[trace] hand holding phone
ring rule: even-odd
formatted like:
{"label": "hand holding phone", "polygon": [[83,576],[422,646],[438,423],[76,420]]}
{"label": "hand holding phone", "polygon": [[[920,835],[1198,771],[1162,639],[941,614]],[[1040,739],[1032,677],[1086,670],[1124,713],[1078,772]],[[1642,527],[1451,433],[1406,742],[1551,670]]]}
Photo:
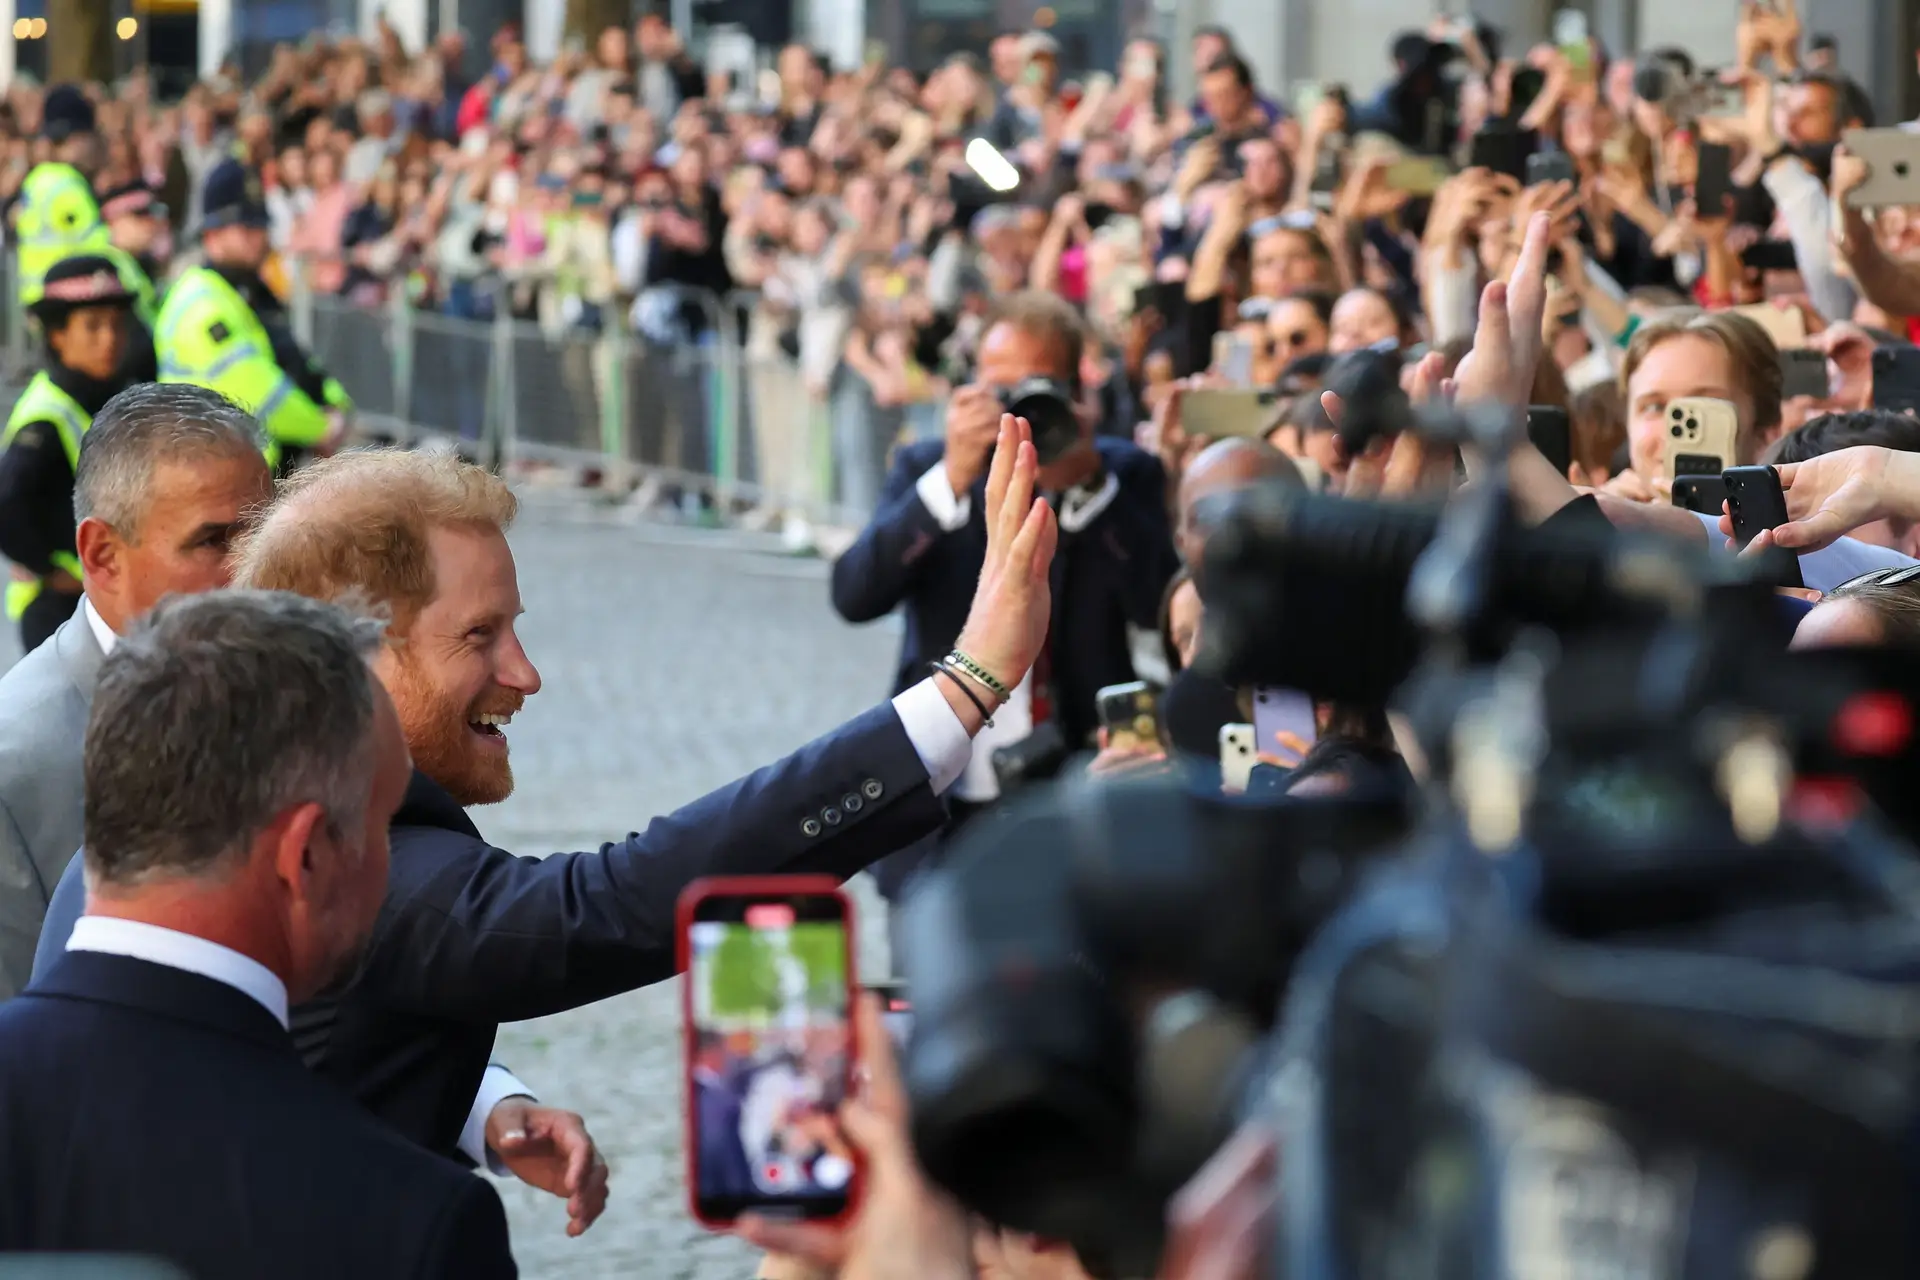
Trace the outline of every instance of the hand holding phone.
{"label": "hand holding phone", "polygon": [[[1726,510],[1733,528],[1733,542],[1736,549],[1744,551],[1760,533],[1779,527],[1790,519],[1778,473],[1770,466],[1741,466],[1727,469],[1723,475],[1727,491]],[[1777,586],[1804,587],[1797,554],[1789,549],[1776,547],[1765,553],[1769,573]]]}
{"label": "hand holding phone", "polygon": [[1289,768],[1297,766],[1317,741],[1318,722],[1314,701],[1307,695],[1291,689],[1259,687],[1254,693],[1254,724],[1257,742],[1256,755]]}
{"label": "hand holding phone", "polygon": [[846,1217],[855,1199],[856,1161],[835,1119],[852,1086],[854,959],[851,903],[831,877],[770,877],[705,879],[688,887],[677,907],[686,1049],[687,1184],[694,1218],[713,1227],[728,1227],[744,1212],[758,1208],[819,1223]]}
{"label": "hand holding phone", "polygon": [[1686,475],[1719,475],[1735,463],[1738,422],[1736,406],[1727,401],[1704,398],[1685,398],[1670,402],[1667,408],[1667,434],[1663,465],[1664,476],[1670,481]]}
{"label": "hand holding phone", "polygon": [[1107,732],[1107,745],[1110,750],[1127,751],[1158,751],[1161,747],[1156,701],[1153,691],[1144,681],[1105,686],[1096,692],[1096,711],[1099,723]]}
{"label": "hand holding phone", "polygon": [[1223,790],[1230,793],[1244,792],[1248,786],[1253,768],[1258,762],[1256,729],[1252,724],[1224,724],[1219,731],[1219,747]]}

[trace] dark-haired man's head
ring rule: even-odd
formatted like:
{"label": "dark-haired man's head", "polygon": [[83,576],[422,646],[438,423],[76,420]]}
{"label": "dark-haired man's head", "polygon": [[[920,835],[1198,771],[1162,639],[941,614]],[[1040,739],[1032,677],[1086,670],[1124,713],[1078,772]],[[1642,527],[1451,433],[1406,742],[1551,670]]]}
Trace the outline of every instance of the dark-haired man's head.
{"label": "dark-haired man's head", "polygon": [[1247,114],[1252,103],[1254,91],[1251,72],[1245,61],[1230,52],[1221,55],[1208,64],[1200,80],[1199,97],[1209,116],[1224,127],[1238,124]]}
{"label": "dark-haired man's head", "polygon": [[1234,494],[1262,483],[1275,483],[1292,489],[1305,487],[1299,471],[1283,452],[1262,441],[1234,438],[1217,441],[1199,453],[1189,465],[1180,482],[1176,538],[1183,557],[1198,586],[1201,581],[1205,541],[1219,523]]}

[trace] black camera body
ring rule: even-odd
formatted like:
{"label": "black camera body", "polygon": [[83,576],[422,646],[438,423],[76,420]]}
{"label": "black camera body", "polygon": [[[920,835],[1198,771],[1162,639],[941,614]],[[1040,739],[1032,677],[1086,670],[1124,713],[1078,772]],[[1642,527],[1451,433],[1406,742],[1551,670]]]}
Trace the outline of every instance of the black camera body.
{"label": "black camera body", "polygon": [[1026,378],[1001,394],[1001,403],[1007,413],[1028,420],[1035,448],[1040,465],[1049,465],[1067,453],[1081,438],[1081,425],[1072,387],[1058,380],[1043,376]]}

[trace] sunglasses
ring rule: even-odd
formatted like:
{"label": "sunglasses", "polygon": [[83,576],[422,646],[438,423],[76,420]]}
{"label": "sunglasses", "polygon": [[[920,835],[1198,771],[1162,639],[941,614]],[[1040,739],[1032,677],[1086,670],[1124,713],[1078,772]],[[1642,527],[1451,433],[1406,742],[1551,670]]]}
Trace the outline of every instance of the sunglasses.
{"label": "sunglasses", "polygon": [[1310,339],[1309,331],[1299,330],[1293,330],[1278,336],[1275,340],[1278,343],[1293,347],[1305,345]]}
{"label": "sunglasses", "polygon": [[1871,570],[1846,581],[1827,594],[1836,595],[1852,589],[1871,587],[1895,587],[1904,586],[1920,580],[1920,564]]}

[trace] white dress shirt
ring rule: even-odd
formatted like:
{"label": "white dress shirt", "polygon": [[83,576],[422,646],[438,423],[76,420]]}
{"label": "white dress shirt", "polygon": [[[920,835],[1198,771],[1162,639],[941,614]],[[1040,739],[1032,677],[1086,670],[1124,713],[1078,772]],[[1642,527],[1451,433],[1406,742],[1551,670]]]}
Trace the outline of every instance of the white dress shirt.
{"label": "white dress shirt", "polygon": [[83,596],[82,608],[89,626],[104,655],[112,652],[117,641],[117,636],[103,620],[93,605],[90,599]]}
{"label": "white dress shirt", "polygon": [[289,1026],[287,993],[283,981],[259,962],[225,946],[197,936],[143,922],[100,916],[82,916],[75,924],[66,946],[67,951],[87,951],[133,958],[206,977],[248,995],[269,1012],[284,1029]]}
{"label": "white dress shirt", "polygon": [[[1031,672],[1022,679],[988,725],[969,744],[953,791],[957,798],[973,803],[985,803],[998,798],[1001,789],[991,763],[994,750],[1022,741],[1033,732]],[[943,531],[952,533],[964,528],[971,518],[971,494],[955,495],[942,462],[934,464],[916,483],[916,494]],[[1109,470],[1099,485],[1089,489],[1077,487],[1065,491],[1058,504],[1058,524],[1063,533],[1079,533],[1110,506],[1120,492],[1117,476]],[[908,732],[925,762],[929,758],[909,722]],[[942,695],[933,690],[950,718],[954,714]],[[929,774],[938,777],[929,762]]]}

